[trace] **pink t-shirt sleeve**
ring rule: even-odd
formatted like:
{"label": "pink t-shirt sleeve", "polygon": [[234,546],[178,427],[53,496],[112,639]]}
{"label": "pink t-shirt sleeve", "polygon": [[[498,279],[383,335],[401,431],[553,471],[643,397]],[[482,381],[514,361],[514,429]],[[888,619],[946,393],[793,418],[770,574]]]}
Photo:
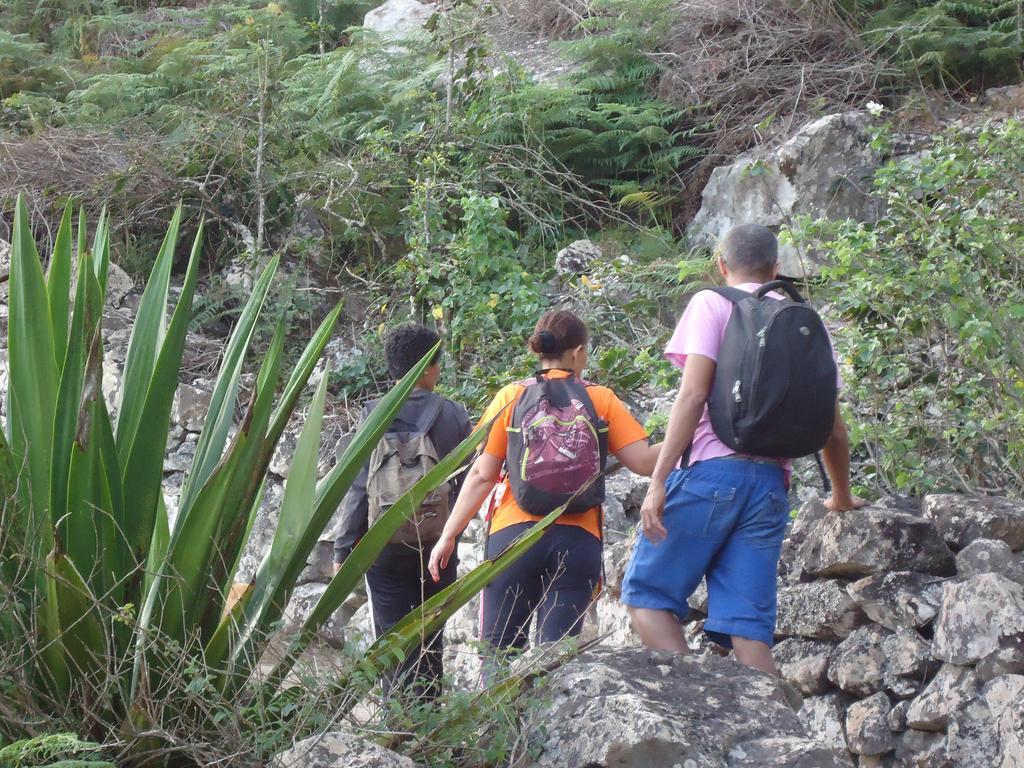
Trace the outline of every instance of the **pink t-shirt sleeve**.
{"label": "pink t-shirt sleeve", "polygon": [[718,353],[732,307],[728,300],[711,291],[705,290],[697,293],[690,300],[665,350],[665,358],[680,368],[684,367],[686,358],[689,354],[700,354],[717,362]]}

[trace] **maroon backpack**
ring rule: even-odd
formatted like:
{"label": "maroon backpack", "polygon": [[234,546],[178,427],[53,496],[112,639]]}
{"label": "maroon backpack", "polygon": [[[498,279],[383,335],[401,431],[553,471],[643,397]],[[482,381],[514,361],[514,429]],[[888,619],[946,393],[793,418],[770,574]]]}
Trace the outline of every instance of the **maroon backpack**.
{"label": "maroon backpack", "polygon": [[[588,384],[576,376],[545,379],[543,369],[532,379],[522,382],[525,388],[514,406],[508,430],[507,468],[511,492],[521,509],[530,514],[542,516],[567,503],[566,513],[577,513],[601,505],[605,498],[604,470],[608,452],[608,424],[599,418],[587,390]],[[581,494],[573,498],[590,480],[595,480]]]}

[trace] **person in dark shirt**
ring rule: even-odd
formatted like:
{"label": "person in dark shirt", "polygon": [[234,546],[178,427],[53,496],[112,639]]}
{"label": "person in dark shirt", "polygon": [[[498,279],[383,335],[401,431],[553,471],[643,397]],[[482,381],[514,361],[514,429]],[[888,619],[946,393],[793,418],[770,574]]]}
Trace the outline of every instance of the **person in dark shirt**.
{"label": "person in dark shirt", "polygon": [[[434,541],[423,541],[421,546],[398,543],[388,543],[365,575],[375,632],[378,638],[410,612],[455,581],[458,564],[450,562],[438,582],[428,577],[427,564]],[[440,350],[411,393],[388,432],[414,431],[421,414],[441,401],[437,417],[427,432],[441,460],[469,435],[471,427],[466,408],[433,392],[441,374]],[[405,662],[385,675],[384,685],[385,696],[397,686],[410,687],[415,696],[430,699],[439,695],[443,673],[443,628],[425,639],[421,647],[410,652]],[[365,464],[343,501],[341,524],[333,547],[336,572],[369,527],[368,468]],[[385,339],[385,356],[390,375],[397,381],[407,374],[438,342],[439,334],[421,325],[407,324],[393,329]],[[463,477],[461,472],[450,485],[450,508],[454,505]],[[378,402],[373,400],[364,407],[360,421],[364,421]]]}

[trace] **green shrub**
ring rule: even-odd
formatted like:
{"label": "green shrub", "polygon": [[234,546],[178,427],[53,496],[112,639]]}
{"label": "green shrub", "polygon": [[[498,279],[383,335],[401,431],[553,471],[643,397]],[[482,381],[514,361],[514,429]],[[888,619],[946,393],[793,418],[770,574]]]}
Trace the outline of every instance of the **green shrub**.
{"label": "green shrub", "polygon": [[875,191],[887,205],[887,214],[875,224],[817,222],[798,231],[796,237],[829,252],[836,265],[827,270],[833,311],[844,325],[836,340],[847,371],[844,397],[850,408],[853,441],[859,448],[859,476],[880,491],[918,494],[942,488],[1020,494],[1024,491],[1024,345],[1020,331],[1024,310],[1024,206],[1018,193],[1024,183],[1024,127],[1013,120],[1000,127],[985,127],[975,135],[953,132],[941,137],[929,152],[885,165],[875,176]]}

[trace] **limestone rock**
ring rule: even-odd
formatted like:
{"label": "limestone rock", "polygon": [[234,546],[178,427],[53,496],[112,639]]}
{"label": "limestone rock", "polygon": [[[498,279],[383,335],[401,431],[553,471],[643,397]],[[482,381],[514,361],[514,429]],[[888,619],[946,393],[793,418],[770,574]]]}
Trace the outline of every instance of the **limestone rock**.
{"label": "limestone rock", "polygon": [[394,39],[406,39],[421,31],[435,11],[432,7],[414,0],[387,0],[383,4],[367,13],[364,19],[363,26]]}
{"label": "limestone rock", "polygon": [[949,758],[945,735],[940,733],[934,733],[917,730],[908,730],[899,739],[895,755],[896,765],[902,768],[956,768]]}
{"label": "limestone rock", "polygon": [[200,432],[204,424],[210,404],[212,395],[212,388],[206,388],[205,382],[193,384],[180,384],[176,392],[171,414],[172,420],[191,432]]}
{"label": "limestone rock", "polygon": [[107,293],[105,299],[107,304],[112,307],[119,307],[126,296],[134,290],[135,286],[132,279],[120,266],[113,262],[110,262],[107,280]]}
{"label": "limestone rock", "polygon": [[628,526],[633,527],[639,522],[640,510],[650,484],[650,478],[639,476],[627,471],[619,471],[608,476],[606,482],[606,497],[616,499],[621,503]]}
{"label": "limestone rock", "polygon": [[235,581],[248,582],[254,578],[259,565],[269,550],[276,528],[284,493],[284,484],[269,477],[264,490],[262,502],[252,526],[249,537],[240,560]]}
{"label": "limestone rock", "polygon": [[960,577],[967,578],[984,573],[997,573],[1019,583],[1024,583],[1024,561],[1014,554],[1006,542],[996,539],[976,539],[956,555],[957,572]]}
{"label": "limestone rock", "polygon": [[727,660],[713,657],[698,658],[634,649],[589,651],[552,674],[548,684],[549,697],[537,715],[547,728],[547,738],[535,768],[574,766],[630,768],[681,765],[753,766],[832,766],[844,764],[835,760],[815,762],[826,758],[819,743],[810,741],[786,696],[782,682]]}
{"label": "limestone rock", "polygon": [[907,711],[907,725],[912,729],[920,731],[941,731],[946,729],[952,713],[974,697],[978,690],[978,680],[973,668],[946,664],[939,671],[922,693],[911,703]]}
{"label": "limestone rock", "polygon": [[[879,160],[870,147],[869,121],[863,113],[831,114],[808,124],[782,146],[772,150],[757,149],[740,156],[733,164],[714,169],[703,192],[702,206],[688,230],[692,243],[713,245],[733,226],[744,223],[757,223],[774,228],[784,227],[796,216],[874,221],[881,209],[870,196],[871,178]],[[792,245],[780,245],[780,273],[794,277],[818,274],[825,259],[823,253],[801,253]]]}
{"label": "limestone rock", "polygon": [[785,766],[789,768],[839,768],[853,765],[845,758],[840,756],[816,740],[803,737],[786,736],[782,737],[768,737],[745,743],[730,750],[727,756],[727,768],[764,768],[764,766]]}
{"label": "limestone rock", "polygon": [[955,664],[967,664],[977,662],[1002,649],[1024,643],[1024,586],[997,574],[982,574],[960,583],[952,583],[945,586],[942,603],[938,617],[932,651],[936,658]]}
{"label": "limestone rock", "polygon": [[[314,583],[301,585],[295,588],[283,615],[283,631],[287,634],[296,634],[309,617],[317,603],[326,590],[328,585]],[[337,616],[332,616],[322,626],[316,636],[332,647],[337,648],[344,648],[345,640],[344,626]]]}
{"label": "limestone rock", "polygon": [[777,625],[776,634],[781,637],[801,637],[813,639],[842,639],[865,621],[865,615],[837,581],[817,581],[808,583],[785,586],[778,592]]}
{"label": "limestone rock", "polygon": [[319,736],[314,736],[299,742],[275,759],[275,768],[417,768],[417,763],[370,740],[347,730],[335,730]]}
{"label": "limestone rock", "polygon": [[333,576],[333,557],[334,553],[332,540],[320,538],[307,559],[307,564],[297,580],[297,584],[314,583],[328,583]]}
{"label": "limestone rock", "polygon": [[974,497],[952,494],[934,494],[925,496],[923,503],[924,515],[933,520],[951,546],[958,550],[964,548],[973,541],[980,538],[997,539],[1004,541],[1015,551],[1024,549],[1024,502],[1001,497]]}
{"label": "limestone rock", "polygon": [[841,753],[848,750],[845,729],[846,712],[851,700],[846,694],[833,692],[822,695],[808,697],[804,701],[798,715],[808,734],[813,734],[834,751]]}
{"label": "limestone rock", "polygon": [[911,572],[893,572],[869,576],[849,585],[846,591],[872,621],[894,631],[904,628],[918,628],[926,625],[936,616],[942,599],[944,579]]}
{"label": "limestone rock", "polygon": [[561,250],[556,254],[555,267],[557,274],[563,277],[568,277],[588,274],[591,270],[593,262],[602,259],[602,249],[590,240],[576,240]]}
{"label": "limestone rock", "polygon": [[842,690],[861,697],[869,696],[883,689],[886,664],[886,659],[882,645],[887,633],[872,624],[853,631],[835,650],[829,664],[828,678]]}
{"label": "limestone rock", "polygon": [[622,581],[634,542],[630,539],[605,546],[604,557],[605,587],[594,608],[595,622],[585,624],[584,631],[587,632],[587,625],[593,626],[597,636],[605,637],[604,643],[614,647],[627,647],[639,644],[639,639],[632,628],[628,610],[620,601]]}
{"label": "limestone rock", "polygon": [[883,693],[878,693],[870,697],[854,703],[848,708],[846,716],[846,735],[850,751],[859,755],[882,755],[896,748],[894,736],[888,725],[887,719],[890,709],[889,698]]}
{"label": "limestone rock", "polygon": [[901,733],[907,730],[907,712],[913,701],[905,699],[896,703],[890,710],[887,716],[887,723],[890,730],[894,733]]}
{"label": "limestone rock", "polygon": [[886,663],[883,680],[886,690],[901,698],[912,697],[918,693],[924,682],[933,672],[939,668],[940,664],[931,658],[930,645],[913,630],[905,629],[886,637],[882,642],[882,652],[886,659]]}
{"label": "limestone rock", "polygon": [[891,509],[870,507],[824,518],[815,524],[800,547],[798,556],[804,572],[815,577],[859,577],[889,571],[913,571],[937,575],[951,575],[956,571],[954,558],[931,521]]}
{"label": "limestone rock", "polygon": [[830,657],[836,645],[826,642],[791,638],[782,641],[774,647],[774,657],[781,676],[797,688],[802,694],[811,696],[825,692],[829,687],[827,673]]}

